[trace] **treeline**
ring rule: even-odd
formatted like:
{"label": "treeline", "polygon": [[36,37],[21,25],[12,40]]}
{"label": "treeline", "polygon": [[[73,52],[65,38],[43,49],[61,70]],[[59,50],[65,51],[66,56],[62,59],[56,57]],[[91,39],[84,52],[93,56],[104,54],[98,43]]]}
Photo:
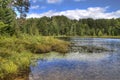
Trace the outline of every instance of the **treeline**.
{"label": "treeline", "polygon": [[[29,0],[0,0],[0,35],[18,35],[22,33],[33,35],[37,35],[52,36],[57,36],[61,35],[70,36],[120,36],[120,18],[114,19],[92,19],[90,18],[86,19],[72,20],[68,18],[65,16],[55,16],[51,17],[33,18],[25,19],[26,15],[26,14],[28,11],[30,4],[29,5]],[[17,14],[15,12],[16,9],[19,12],[20,16],[21,17],[17,19]]]}
{"label": "treeline", "polygon": [[[1,17],[0,26],[0,35],[17,35],[22,33],[26,34],[35,35],[52,36],[58,36],[62,35],[69,36],[120,36],[120,18],[114,19],[94,19],[90,18],[77,20],[72,20],[68,18],[65,16],[54,16],[50,18],[50,17],[35,18],[23,19],[16,19],[15,16],[14,18],[15,14],[13,15],[14,11],[13,13],[12,10],[4,10],[4,12],[10,14],[11,12],[12,14],[7,16],[7,14],[6,15]],[[1,16],[1,12],[0,14]]]}
{"label": "treeline", "polygon": [[70,19],[65,16],[52,16],[54,17],[49,18],[51,17],[34,18],[31,18],[24,21],[24,25],[22,25],[21,29],[22,33],[25,33],[33,35],[38,35],[51,36],[55,35],[54,36],[64,35],[69,36],[119,36],[120,34],[120,18],[116,19],[94,19],[88,18],[88,19],[72,20]]}

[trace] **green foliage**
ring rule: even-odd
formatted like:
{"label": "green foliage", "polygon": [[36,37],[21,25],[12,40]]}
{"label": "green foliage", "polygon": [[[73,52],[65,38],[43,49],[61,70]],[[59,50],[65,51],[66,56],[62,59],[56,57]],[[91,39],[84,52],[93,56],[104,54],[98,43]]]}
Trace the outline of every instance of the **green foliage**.
{"label": "green foliage", "polygon": [[[27,11],[28,12],[30,4],[29,0],[0,0],[0,22],[2,22],[8,26],[4,26],[2,29],[0,28],[1,29],[0,34],[5,35],[16,35],[20,33],[17,33],[21,31],[19,27],[21,27],[22,23],[23,25],[23,20],[26,16]],[[19,22],[17,23],[16,20],[16,12],[19,12],[20,14],[21,22]],[[21,24],[19,25],[18,23],[19,23]],[[17,11],[14,11],[15,10]]]}
{"label": "green foliage", "polygon": [[102,32],[99,30],[98,32],[98,36],[103,36]]}
{"label": "green foliage", "polygon": [[[33,53],[44,53],[52,51],[55,51],[62,52],[62,48],[64,51],[64,49],[69,47],[69,43],[64,41],[59,40],[52,37],[47,37],[37,36],[33,36],[25,35],[18,38],[14,37],[1,37],[0,40],[0,49],[1,47],[0,55],[3,57],[11,56],[11,54],[20,53],[24,51],[28,51],[29,52],[31,51]],[[66,50],[65,52],[67,52]]]}
{"label": "green foliage", "polygon": [[13,60],[16,65],[18,66],[18,70],[20,71],[25,70],[29,68],[31,62],[32,54],[29,52],[24,51],[18,54],[16,53],[17,54],[13,54],[15,55],[10,57],[7,59]]}
{"label": "green foliage", "polygon": [[[49,17],[35,18],[31,18],[26,20],[25,18],[30,6],[29,0],[0,0],[0,80],[12,80],[14,79],[13,75],[15,76],[19,75],[16,73],[19,72],[26,70],[30,66],[31,60],[34,56],[35,55],[31,53],[36,53],[38,54],[45,53],[53,51],[57,52],[64,53],[68,52],[69,44],[68,42],[63,41],[56,39],[52,37],[43,37],[46,36],[61,36],[59,35],[66,36],[104,36],[106,37],[107,35],[112,36],[119,36],[120,34],[120,18],[116,19],[96,19],[96,20],[89,18],[88,19],[72,20],[64,16],[54,16],[50,18]],[[16,15],[14,9],[15,10],[17,10],[20,14],[20,19],[16,19]],[[42,35],[44,36],[39,36]]]}
{"label": "green foliage", "polygon": [[61,35],[70,36],[107,36],[105,35],[112,36],[118,36],[120,35],[119,31],[120,33],[120,22],[119,18],[117,19],[97,19],[95,20],[90,18],[86,19],[74,20],[68,19],[67,17],[63,16],[54,16],[50,18],[49,17],[35,18],[31,18],[26,20],[24,25],[22,26],[24,26],[23,33],[29,34],[32,35],[40,34],[46,36],[57,36]]}
{"label": "green foliage", "polygon": [[64,48],[68,48],[69,47],[69,43],[64,41],[59,40],[52,37],[44,37],[40,36],[42,37],[38,36],[30,36],[32,37],[28,36],[30,37],[26,37],[25,41],[27,38],[27,42],[28,42],[30,43],[26,45],[26,49],[29,50],[34,53],[46,53],[52,51],[62,52],[62,51],[66,52],[69,50],[64,51],[63,47]]}
{"label": "green foliage", "polygon": [[4,24],[1,20],[0,23],[0,29],[6,27],[7,25],[8,24]]}
{"label": "green foliage", "polygon": [[15,74],[17,72],[18,68],[18,66],[14,63],[12,61],[8,61],[6,62],[5,62],[1,64],[1,68],[2,68],[4,73],[7,74]]}
{"label": "green foliage", "polygon": [[12,55],[6,57],[2,57],[2,59],[0,59],[1,63],[0,64],[0,80],[13,80],[18,74],[19,72],[19,75],[21,71],[23,71],[28,70],[31,62],[32,54],[28,52],[24,52],[20,53],[14,52],[14,54],[10,54]]}
{"label": "green foliage", "polygon": [[29,68],[31,61],[35,54],[31,54],[34,53],[35,53],[39,54],[48,52],[53,51],[61,52],[64,53],[68,51],[67,49],[69,45],[69,43],[64,41],[59,40],[52,37],[35,36],[26,35],[22,34],[23,35],[19,35],[19,37],[13,36],[8,37],[4,36],[0,36],[0,80],[13,80],[15,76],[17,76],[19,71],[19,73],[21,72],[29,69]]}
{"label": "green foliage", "polygon": [[0,80],[12,80],[10,79],[14,80],[13,79],[14,76],[12,75],[16,75],[18,71],[18,67],[13,61],[9,60],[6,59],[6,61],[2,61],[0,64]]}
{"label": "green foliage", "polygon": [[68,51],[68,45],[64,44],[58,44],[60,43],[53,45],[53,51],[59,52],[62,53],[67,53]]}
{"label": "green foliage", "polygon": [[[15,16],[16,16],[15,13],[13,11],[13,10],[7,7],[3,7],[4,6],[0,7],[0,33],[1,35],[6,35],[7,34],[7,35],[12,35],[14,33],[14,29],[13,28],[14,27],[14,24],[16,21],[15,21]],[[4,4],[5,6],[7,6],[7,4],[6,5]],[[7,1],[6,2],[7,2]],[[3,4],[2,5],[3,5]]]}

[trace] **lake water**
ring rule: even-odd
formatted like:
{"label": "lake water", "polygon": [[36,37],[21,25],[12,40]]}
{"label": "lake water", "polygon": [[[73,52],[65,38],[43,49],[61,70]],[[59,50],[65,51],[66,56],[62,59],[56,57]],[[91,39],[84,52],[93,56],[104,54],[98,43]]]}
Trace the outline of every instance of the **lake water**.
{"label": "lake water", "polygon": [[49,54],[42,59],[41,59],[37,61],[35,66],[30,66],[31,72],[29,76],[29,80],[120,80],[120,39],[115,39],[97,38],[70,38],[69,41],[71,41],[73,44],[70,49],[70,52],[64,55],[57,54]]}

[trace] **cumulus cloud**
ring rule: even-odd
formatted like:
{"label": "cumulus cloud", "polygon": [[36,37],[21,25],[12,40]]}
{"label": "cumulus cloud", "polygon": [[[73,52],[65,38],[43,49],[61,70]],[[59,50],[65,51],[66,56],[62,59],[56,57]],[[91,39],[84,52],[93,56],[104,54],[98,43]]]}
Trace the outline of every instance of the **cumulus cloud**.
{"label": "cumulus cloud", "polygon": [[47,0],[47,3],[51,4],[60,3],[63,1],[61,0]]}
{"label": "cumulus cloud", "polygon": [[114,12],[107,12],[107,8],[105,7],[106,8],[96,7],[89,7],[91,8],[84,9],[80,9],[70,10],[62,11],[58,12],[51,10],[47,12],[39,14],[35,13],[30,14],[29,13],[28,18],[34,17],[32,18],[36,17],[37,18],[45,16],[49,17],[58,15],[62,15],[66,16],[71,19],[77,19],[77,20],[81,18],[91,18],[95,19],[104,18],[108,19],[112,18],[116,18],[120,17],[120,10],[118,10]]}

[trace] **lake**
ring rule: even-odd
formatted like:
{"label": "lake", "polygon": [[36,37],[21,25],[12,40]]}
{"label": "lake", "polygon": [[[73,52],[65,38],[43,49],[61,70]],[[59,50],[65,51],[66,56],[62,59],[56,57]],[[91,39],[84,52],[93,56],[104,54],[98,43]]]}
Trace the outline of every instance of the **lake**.
{"label": "lake", "polygon": [[29,75],[29,80],[120,80],[120,39],[99,38],[98,38],[70,38],[68,39],[72,44],[70,48],[69,53],[62,55],[56,53],[44,55],[45,57],[41,59],[39,59],[36,63],[36,65],[31,65],[30,70],[31,68],[31,72]]}

